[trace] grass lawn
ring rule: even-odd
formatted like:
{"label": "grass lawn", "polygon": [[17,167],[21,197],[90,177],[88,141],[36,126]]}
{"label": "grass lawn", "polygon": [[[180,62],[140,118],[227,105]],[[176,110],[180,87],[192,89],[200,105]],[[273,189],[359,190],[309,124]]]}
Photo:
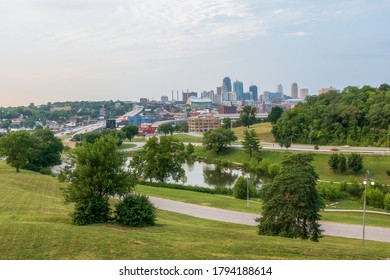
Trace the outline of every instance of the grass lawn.
{"label": "grass lawn", "polygon": [[124,149],[133,148],[137,146],[138,145],[129,142],[125,142],[120,146],[119,147],[120,150]]}
{"label": "grass lawn", "polygon": [[[262,142],[273,142],[275,141],[273,136],[271,132],[272,128],[272,124],[270,123],[259,123],[253,125],[249,127],[250,130],[253,129],[257,132],[256,133]],[[248,129],[245,127],[234,127],[236,128],[232,128],[232,129],[237,137],[241,142],[244,138],[244,130]]]}
{"label": "grass lawn", "polygon": [[[136,191],[147,195],[195,204],[223,209],[243,212],[256,213],[260,214],[261,212],[262,202],[255,200],[251,200],[247,209],[245,200],[234,199],[234,197],[218,195],[201,193],[189,191],[163,188],[140,185],[136,185]],[[362,224],[362,213],[344,212],[327,212],[321,211],[321,219],[327,221],[356,224]],[[390,227],[390,216],[388,215],[375,214],[371,213],[366,213],[366,224],[371,226]],[[335,209],[360,210],[360,204],[356,201],[351,203],[348,201],[343,201],[340,205],[347,205],[344,207],[339,207]],[[373,210],[378,211],[378,209],[367,207],[367,210]]]}
{"label": "grass lawn", "polygon": [[255,227],[237,225],[200,219],[164,211],[158,211],[157,226],[133,229],[112,223],[84,226],[72,225],[69,215],[72,209],[70,205],[63,205],[58,181],[54,178],[22,170],[19,174],[0,161],[0,259],[6,260],[11,259],[20,260],[58,259],[73,260],[83,259],[106,260],[131,260],[140,259],[149,260],[167,259],[171,260],[202,259],[210,260],[217,259],[373,259],[385,259],[390,257],[390,246],[386,243],[367,241],[364,252],[361,247],[361,240],[332,237],[325,237],[317,243],[309,241],[257,235]]}
{"label": "grass lawn", "polygon": [[203,141],[203,136],[197,136],[185,134],[173,134],[173,136],[174,138],[179,140],[180,141],[185,142],[198,143],[202,143]]}

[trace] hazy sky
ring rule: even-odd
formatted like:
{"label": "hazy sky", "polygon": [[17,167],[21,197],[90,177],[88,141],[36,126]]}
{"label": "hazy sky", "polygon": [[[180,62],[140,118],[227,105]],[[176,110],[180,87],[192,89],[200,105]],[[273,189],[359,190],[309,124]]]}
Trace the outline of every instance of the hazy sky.
{"label": "hazy sky", "polygon": [[225,76],[244,82],[244,92],[253,84],[257,85],[261,94],[264,90],[275,91],[278,84],[282,83],[285,93],[290,94],[291,83],[297,82],[299,88],[309,88],[311,94],[316,94],[319,88],[333,86],[341,89],[349,85],[361,86],[368,84],[376,87],[383,83],[390,83],[390,0],[357,0],[353,1],[335,0],[319,1],[267,0],[45,0],[0,0],[0,106],[27,105],[32,102],[38,105],[51,101],[82,100],[137,100],[141,97],[160,99],[161,95],[168,95],[171,99],[171,91],[190,91],[216,90]]}

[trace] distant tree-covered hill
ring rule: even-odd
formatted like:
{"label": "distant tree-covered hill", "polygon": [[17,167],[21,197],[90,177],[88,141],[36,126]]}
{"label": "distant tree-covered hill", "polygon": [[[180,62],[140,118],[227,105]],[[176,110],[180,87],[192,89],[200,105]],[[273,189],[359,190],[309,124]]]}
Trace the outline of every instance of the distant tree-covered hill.
{"label": "distant tree-covered hill", "polygon": [[278,142],[287,145],[291,142],[323,145],[328,144],[371,146],[388,146],[390,127],[390,85],[384,84],[378,88],[374,88],[370,86],[365,86],[361,88],[351,86],[346,88],[341,92],[332,91],[318,96],[311,96],[303,103],[298,104],[293,108],[284,112],[274,126],[272,132]]}

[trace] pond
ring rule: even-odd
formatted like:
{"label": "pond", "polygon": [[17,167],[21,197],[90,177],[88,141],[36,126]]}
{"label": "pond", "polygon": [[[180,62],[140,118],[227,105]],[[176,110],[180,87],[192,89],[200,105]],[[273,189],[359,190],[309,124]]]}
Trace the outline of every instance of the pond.
{"label": "pond", "polygon": [[[185,171],[185,173],[187,180],[183,185],[189,185],[202,187],[214,189],[217,188],[232,188],[239,177],[245,175],[245,172],[237,169],[232,169],[228,168],[220,167],[215,164],[212,164],[201,162],[196,161],[191,163],[184,163],[182,166]],[[261,180],[251,173],[250,178],[251,182],[256,182],[256,186],[260,188]],[[181,184],[184,182],[175,182],[172,180],[167,180],[168,183],[177,183]]]}
{"label": "pond", "polygon": [[242,175],[242,171],[233,169],[225,168],[221,168],[214,164],[210,164],[202,162],[195,162],[189,163],[182,164],[187,178],[186,185],[190,185],[211,188],[222,188],[220,187],[232,188],[238,178],[238,177]]}

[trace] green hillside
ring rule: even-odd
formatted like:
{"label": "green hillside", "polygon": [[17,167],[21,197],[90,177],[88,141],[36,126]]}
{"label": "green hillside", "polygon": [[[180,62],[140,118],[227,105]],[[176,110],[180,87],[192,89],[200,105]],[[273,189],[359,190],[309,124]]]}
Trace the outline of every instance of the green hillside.
{"label": "green hillside", "polygon": [[0,259],[64,259],[68,260],[79,259],[222,259],[387,259],[390,255],[390,246],[384,243],[367,241],[365,251],[362,251],[360,240],[330,237],[323,238],[319,243],[281,238],[258,236],[255,228],[200,219],[163,211],[158,212],[157,226],[148,228],[132,229],[114,223],[84,226],[72,225],[69,216],[72,207],[63,205],[59,184],[55,178],[22,170],[19,174],[0,161]]}

